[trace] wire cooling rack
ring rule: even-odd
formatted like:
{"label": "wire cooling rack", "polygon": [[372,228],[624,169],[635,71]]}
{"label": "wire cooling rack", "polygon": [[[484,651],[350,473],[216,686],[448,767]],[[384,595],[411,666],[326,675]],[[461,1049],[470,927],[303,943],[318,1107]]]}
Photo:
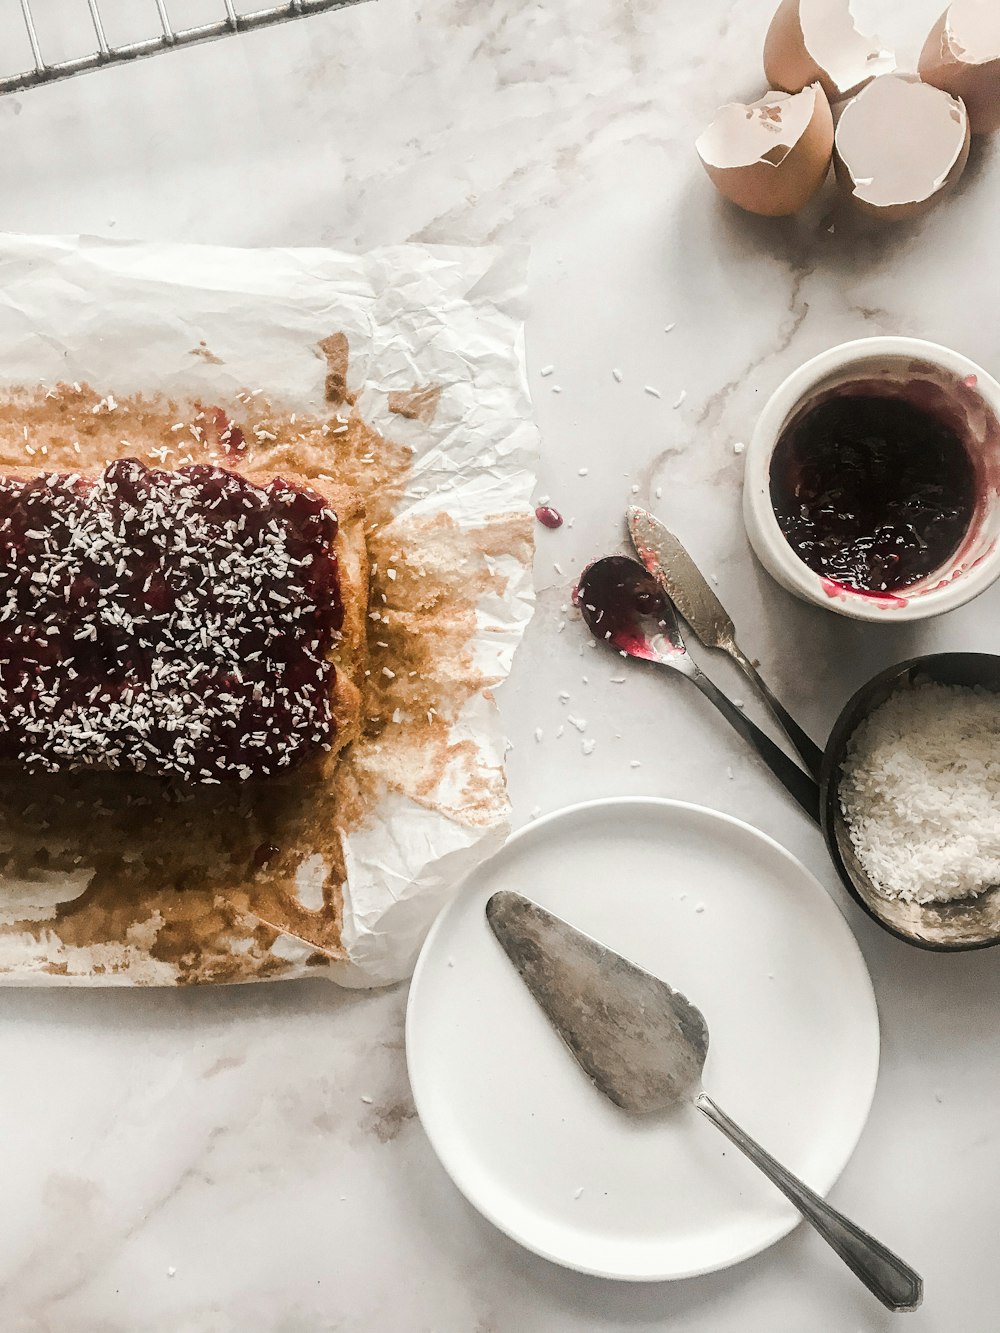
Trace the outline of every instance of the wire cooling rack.
{"label": "wire cooling rack", "polygon": [[[0,94],[20,91],[96,69],[121,64],[185,46],[270,26],[278,23],[349,6],[360,0],[294,0],[246,13],[240,12],[239,0],[205,0],[204,8],[218,15],[187,26],[174,26],[171,20],[172,0],[130,0],[130,18],[135,19],[137,11],[148,7],[151,33],[136,40],[117,42],[109,38],[109,27],[102,9],[108,9],[107,0],[58,0],[59,6],[86,8],[97,48],[69,58],[47,60],[36,12],[40,7],[39,0],[18,0],[35,68],[0,76]],[[185,0],[185,9],[190,10],[190,0]]]}

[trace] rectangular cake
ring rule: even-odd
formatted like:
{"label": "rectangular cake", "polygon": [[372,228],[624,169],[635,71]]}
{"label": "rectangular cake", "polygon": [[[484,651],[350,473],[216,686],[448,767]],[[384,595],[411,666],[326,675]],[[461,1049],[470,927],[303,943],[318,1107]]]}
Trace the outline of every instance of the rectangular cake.
{"label": "rectangular cake", "polygon": [[357,734],[364,658],[367,570],[362,509],[353,497],[312,479],[233,471],[210,465],[155,470],[134,459],[122,458],[95,475],[8,470],[0,479],[0,762],[30,771],[123,770],[202,783],[244,781],[289,771],[311,758],[334,754]]}

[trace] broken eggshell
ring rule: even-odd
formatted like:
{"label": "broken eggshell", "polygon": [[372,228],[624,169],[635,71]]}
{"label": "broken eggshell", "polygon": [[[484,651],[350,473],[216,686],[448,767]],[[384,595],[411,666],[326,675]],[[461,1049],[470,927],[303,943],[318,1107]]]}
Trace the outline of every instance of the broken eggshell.
{"label": "broken eggshell", "polygon": [[924,46],[918,66],[921,77],[927,82],[965,100],[972,134],[992,133],[1000,128],[1000,5],[997,0],[955,0],[933,28]]}
{"label": "broken eggshell", "polygon": [[902,220],[924,212],[959,179],[968,158],[970,139],[968,115],[961,100],[920,80],[916,75],[893,73],[876,78],[845,106],[839,118],[835,137],[834,164],[838,183],[861,210],[886,220]]}
{"label": "broken eggshell", "polygon": [[768,85],[795,93],[817,80],[832,103],[854,94],[874,78],[896,68],[893,53],[880,49],[878,40],[861,35],[854,24],[848,0],[783,0],[772,20],[765,40],[764,67]]}
{"label": "broken eggshell", "polygon": [[746,211],[767,216],[784,216],[798,211],[812,198],[828,174],[833,145],[833,122],[829,103],[819,83],[796,94],[770,92],[751,104],[732,103],[720,109],[711,125],[700,135],[695,146],[709,176],[722,195]]}

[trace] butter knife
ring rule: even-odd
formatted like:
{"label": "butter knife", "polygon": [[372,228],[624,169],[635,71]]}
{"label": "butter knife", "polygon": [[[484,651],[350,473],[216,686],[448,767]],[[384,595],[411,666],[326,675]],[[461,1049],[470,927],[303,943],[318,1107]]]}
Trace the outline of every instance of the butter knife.
{"label": "butter knife", "polygon": [[640,560],[661,585],[703,646],[726,652],[736,663],[758,691],[813,777],[819,779],[823,752],[795,721],[775,696],[737,644],[733,621],[687,551],[675,535],[656,516],[637,506],[630,506],[627,511],[627,526]]}

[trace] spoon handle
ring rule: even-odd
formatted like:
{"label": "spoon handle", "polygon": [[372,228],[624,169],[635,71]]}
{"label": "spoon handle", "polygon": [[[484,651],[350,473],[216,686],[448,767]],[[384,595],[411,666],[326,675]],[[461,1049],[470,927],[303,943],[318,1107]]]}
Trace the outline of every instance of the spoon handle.
{"label": "spoon handle", "polygon": [[719,710],[742,737],[752,745],[759,755],[802,808],[815,822],[819,824],[819,788],[814,778],[803,770],[792,760],[723,693],[704,673],[696,669],[690,677],[701,691]]}
{"label": "spoon handle", "polygon": [[800,756],[811,775],[818,780],[823,757],[823,752],[788,712],[772,692],[752,663],[733,641],[729,654],[758,691]]}
{"label": "spoon handle", "polygon": [[923,1295],[923,1281],[919,1274],[881,1243],[835,1209],[772,1157],[716,1105],[707,1094],[701,1093],[694,1104],[786,1197],[884,1306],[895,1312],[913,1311],[920,1305]]}

